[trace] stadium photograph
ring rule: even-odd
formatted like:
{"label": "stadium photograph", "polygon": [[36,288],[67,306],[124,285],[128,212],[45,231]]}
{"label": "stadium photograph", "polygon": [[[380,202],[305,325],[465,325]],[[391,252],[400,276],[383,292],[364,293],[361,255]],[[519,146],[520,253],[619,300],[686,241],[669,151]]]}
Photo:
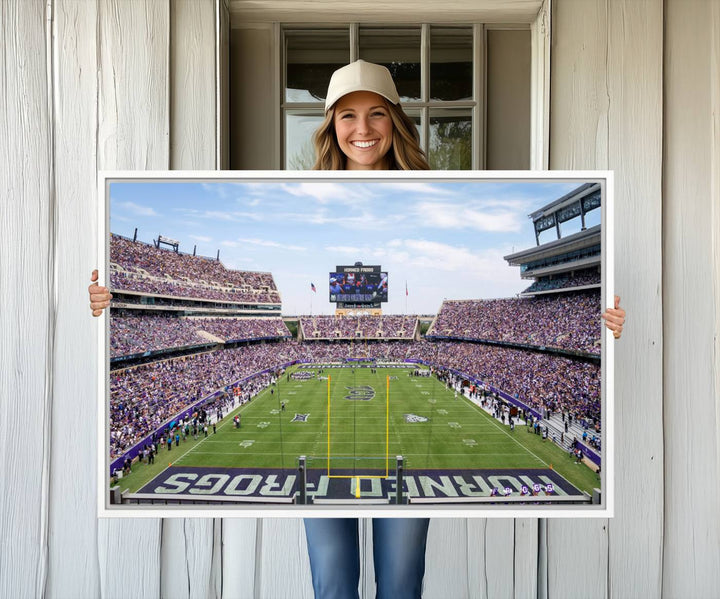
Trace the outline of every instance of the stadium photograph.
{"label": "stadium photograph", "polygon": [[403,510],[403,506],[449,507],[485,511],[502,509],[591,512],[606,507],[607,401],[601,319],[605,279],[603,214],[608,197],[605,178],[384,178],[374,180],[306,178],[140,178],[136,176],[106,178],[106,283],[113,295],[105,326],[104,393],[101,409],[102,496],[109,512],[180,509],[235,510],[241,508],[327,510],[339,506]]}

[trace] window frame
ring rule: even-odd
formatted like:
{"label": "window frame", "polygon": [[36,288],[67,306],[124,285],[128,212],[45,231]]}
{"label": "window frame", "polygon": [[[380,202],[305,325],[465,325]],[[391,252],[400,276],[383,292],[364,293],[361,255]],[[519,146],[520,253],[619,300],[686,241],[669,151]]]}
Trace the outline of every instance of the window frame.
{"label": "window frame", "polygon": [[[282,96],[283,69],[282,28],[319,27],[320,19],[328,27],[349,25],[344,16],[354,9],[360,22],[375,22],[382,19],[391,25],[398,14],[413,14],[422,21],[446,24],[497,23],[515,23],[506,28],[529,27],[531,32],[530,137],[530,170],[545,170],[549,169],[551,18],[552,0],[537,0],[535,4],[527,3],[522,11],[508,5],[479,3],[469,8],[466,3],[439,7],[426,3],[419,3],[411,8],[409,1],[404,9],[396,3],[356,6],[352,0],[343,4],[331,3],[324,6],[313,4],[299,9],[297,0],[267,0],[260,0],[251,7],[241,0],[226,0],[227,11],[216,11],[216,28],[225,34],[225,42],[218,45],[216,65],[218,81],[228,81],[228,65],[222,59],[226,52],[231,30],[236,29],[270,28],[272,41],[271,58],[275,75],[272,79],[271,105],[274,117],[268,128],[268,135],[276,142],[272,144],[272,168],[282,170],[284,163],[284,120],[281,106]],[[228,86],[224,85],[220,95],[225,99],[219,102],[218,113],[220,117],[218,127],[217,152],[221,164],[229,164],[230,136],[223,136],[222,132],[230,130],[227,110],[222,110],[223,102],[227,105]],[[481,150],[485,145],[484,137],[481,144],[474,144],[478,154],[474,158],[480,165],[486,162]],[[475,122],[485,129],[485,113],[476,108]],[[481,87],[484,98],[484,76],[474,84]]]}
{"label": "window frame", "polygon": [[[347,29],[350,48],[350,61],[358,60],[360,28],[385,29],[418,28],[420,32],[421,100],[405,102],[403,106],[410,115],[420,114],[420,130],[421,146],[427,153],[430,136],[430,114],[433,109],[458,108],[470,111],[472,125],[471,144],[472,149],[470,170],[484,170],[485,159],[486,65],[485,59],[487,39],[486,33],[487,25],[480,23],[394,23],[388,24],[366,23],[345,23],[305,24],[291,23],[280,26],[279,53],[280,72],[278,79],[280,83],[279,111],[280,117],[280,162],[277,167],[285,170],[287,161],[286,127],[286,116],[296,109],[311,112],[323,106],[321,102],[287,102],[285,92],[287,85],[287,34],[319,32],[333,30]],[[472,100],[432,101],[430,97],[430,39],[432,27],[447,29],[455,27],[469,30],[472,37],[472,59],[473,65]],[[497,26],[492,28],[530,29],[529,25]]]}

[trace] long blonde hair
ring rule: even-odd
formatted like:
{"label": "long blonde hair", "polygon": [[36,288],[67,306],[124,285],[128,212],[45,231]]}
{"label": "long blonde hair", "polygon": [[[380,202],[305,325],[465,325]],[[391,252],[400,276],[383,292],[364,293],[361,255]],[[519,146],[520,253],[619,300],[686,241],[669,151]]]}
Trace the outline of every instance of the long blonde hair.
{"label": "long blonde hair", "polygon": [[[430,170],[424,151],[420,148],[418,132],[413,121],[402,109],[399,104],[396,105],[385,101],[393,125],[392,146],[387,155],[390,160],[389,170]],[[326,112],[325,118],[312,137],[316,158],[313,170],[346,170],[346,157],[339,147],[334,126],[335,105]]]}

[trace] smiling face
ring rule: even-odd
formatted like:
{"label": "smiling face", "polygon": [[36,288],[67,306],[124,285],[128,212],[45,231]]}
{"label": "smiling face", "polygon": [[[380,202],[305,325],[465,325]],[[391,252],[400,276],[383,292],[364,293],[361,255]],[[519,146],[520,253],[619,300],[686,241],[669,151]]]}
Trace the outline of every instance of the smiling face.
{"label": "smiling face", "polygon": [[385,99],[376,93],[365,91],[355,91],[344,96],[336,102],[333,122],[339,146],[346,157],[346,170],[386,170],[390,164],[387,155],[392,145],[393,125]]}

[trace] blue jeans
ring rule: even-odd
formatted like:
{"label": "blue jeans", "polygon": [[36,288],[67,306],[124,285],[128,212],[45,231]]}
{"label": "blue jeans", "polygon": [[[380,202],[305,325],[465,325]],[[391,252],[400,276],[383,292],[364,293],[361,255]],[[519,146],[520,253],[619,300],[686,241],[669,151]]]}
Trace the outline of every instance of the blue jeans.
{"label": "blue jeans", "polygon": [[[429,518],[373,518],[373,551],[377,599],[420,599],[425,563],[425,553]],[[358,520],[354,518],[305,518],[305,529],[312,573],[313,587],[316,599],[358,599],[358,587],[360,570]]]}

